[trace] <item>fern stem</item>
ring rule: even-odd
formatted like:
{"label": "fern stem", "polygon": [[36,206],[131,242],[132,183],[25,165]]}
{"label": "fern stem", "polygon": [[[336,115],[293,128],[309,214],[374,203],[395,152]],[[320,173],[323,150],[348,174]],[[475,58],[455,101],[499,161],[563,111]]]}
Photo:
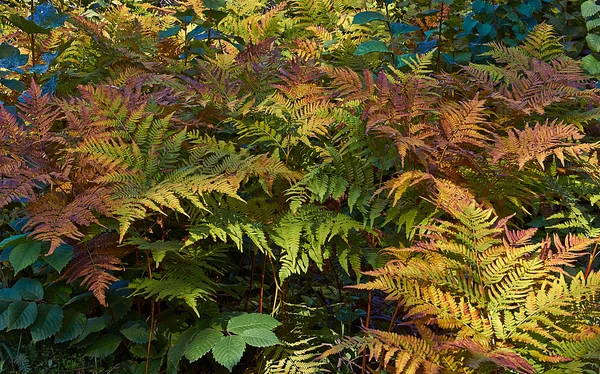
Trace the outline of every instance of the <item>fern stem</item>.
{"label": "fern stem", "polygon": [[[250,293],[252,289],[254,280],[255,261],[256,255],[256,248],[254,248],[251,261],[251,271],[250,280],[248,288],[246,295],[246,298],[245,303],[244,310],[246,313],[248,309],[248,305],[250,297]],[[264,264],[263,266],[263,275],[264,273]],[[263,278],[264,280],[264,275]]]}
{"label": "fern stem", "polygon": [[593,250],[590,256],[590,257],[586,270],[584,277],[587,281],[587,279],[591,271],[592,265],[597,253],[597,251],[600,239],[600,236],[598,236],[598,237]]}
{"label": "fern stem", "polygon": [[[368,294],[368,298],[367,313],[365,326],[368,330],[370,328],[371,316],[372,293],[372,290],[369,290]],[[366,348],[363,352],[362,365],[361,369],[361,374],[365,374],[366,372],[367,355]],[[369,281],[372,282],[372,277],[371,275]]]}
{"label": "fern stem", "polygon": [[444,13],[444,4],[443,0],[440,4],[440,17],[438,33],[438,38],[437,49],[438,47],[437,54],[437,68],[439,71],[439,66],[441,62],[441,48],[440,50],[442,35],[442,30],[444,18],[443,11]]}
{"label": "fern stem", "polygon": [[147,347],[146,361],[145,370],[145,374],[149,374],[149,364],[151,348],[151,343],[153,335],[154,323],[154,315],[155,303],[153,299],[151,302],[151,320],[149,336]]}
{"label": "fern stem", "polygon": [[275,313],[276,309],[276,305],[279,291],[281,290],[277,280],[277,277],[275,269],[272,258],[271,256],[268,256],[272,271],[273,278],[275,283],[275,292],[273,301],[272,314],[273,316]]}
{"label": "fern stem", "polygon": [[260,292],[259,303],[259,313],[262,313],[263,309],[263,305],[264,289],[265,278],[266,264],[267,255],[265,252],[263,259],[262,267],[261,280]]}

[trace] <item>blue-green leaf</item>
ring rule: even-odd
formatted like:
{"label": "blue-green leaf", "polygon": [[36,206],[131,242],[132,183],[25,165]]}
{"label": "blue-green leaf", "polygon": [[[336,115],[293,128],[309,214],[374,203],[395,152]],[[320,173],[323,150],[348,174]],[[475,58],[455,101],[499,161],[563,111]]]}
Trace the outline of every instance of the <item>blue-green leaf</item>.
{"label": "blue-green leaf", "polygon": [[15,91],[19,92],[23,92],[26,88],[25,83],[18,80],[12,79],[0,79],[0,83],[12,90]]}
{"label": "blue-green leaf", "polygon": [[86,327],[86,317],[82,313],[70,310],[65,312],[64,318],[64,322],[61,329],[58,333],[55,338],[55,343],[61,343],[73,340],[74,339],[81,335]]}
{"label": "blue-green leaf", "polygon": [[93,343],[88,348],[85,353],[86,356],[90,356],[98,358],[103,358],[108,356],[116,351],[122,340],[120,337],[112,334],[108,334],[100,337]]}
{"label": "blue-green leaf", "polygon": [[50,1],[46,1],[37,5],[33,14],[33,21],[38,25],[46,29],[54,29],[63,25],[65,21],[69,18],[69,15],[57,11]]}
{"label": "blue-green leaf", "polygon": [[15,274],[19,273],[22,270],[36,261],[39,256],[41,252],[41,243],[37,242],[27,242],[18,245],[14,247],[10,254],[9,259],[14,268]]}
{"label": "blue-green leaf", "polygon": [[22,74],[24,71],[19,67],[27,64],[29,57],[27,54],[21,54],[18,48],[16,48],[3,42],[0,46],[0,68],[7,69]]}
{"label": "blue-green leaf", "polygon": [[38,301],[44,298],[44,291],[42,285],[38,280],[27,278],[21,278],[13,285],[12,289],[20,293],[22,299],[29,300]]}
{"label": "blue-green leaf", "polygon": [[60,273],[65,266],[71,261],[73,254],[74,250],[72,246],[63,243],[58,247],[55,250],[52,254],[47,256],[43,257],[43,260],[53,267],[56,271]]}
{"label": "blue-green leaf", "polygon": [[178,34],[181,29],[181,27],[179,26],[175,26],[168,28],[169,29],[159,31],[158,34],[159,39],[163,39],[165,38],[174,36]]}
{"label": "blue-green leaf", "polygon": [[121,326],[120,332],[129,340],[135,343],[140,344],[147,343],[150,337],[150,330],[149,326],[145,323],[141,321],[130,321]]}
{"label": "blue-green leaf", "polygon": [[356,14],[353,19],[353,24],[363,25],[369,22],[376,21],[386,21],[386,16],[378,12],[369,11],[365,11]]}
{"label": "blue-green leaf", "polygon": [[375,52],[392,53],[392,52],[385,43],[377,40],[370,40],[372,41],[367,41],[360,44],[356,49],[353,55],[359,56]]}
{"label": "blue-green leaf", "polygon": [[9,288],[3,288],[5,289],[0,289],[0,301],[11,301],[9,302],[16,301],[20,301],[21,299],[21,294],[17,291],[13,289]]}
{"label": "blue-green leaf", "polygon": [[23,329],[29,327],[35,320],[37,316],[37,306],[35,302],[17,301],[10,304],[8,308],[8,330]]}
{"label": "blue-green leaf", "polygon": [[397,35],[407,34],[415,31],[420,30],[420,27],[410,25],[403,23],[391,23],[390,25],[390,29],[393,36],[399,36]]}
{"label": "blue-green leaf", "polygon": [[61,307],[55,304],[54,305],[46,304],[41,304],[38,309],[38,314],[34,323],[31,327],[31,333],[33,342],[41,341],[50,337],[57,333],[61,328],[63,321],[63,312]]}

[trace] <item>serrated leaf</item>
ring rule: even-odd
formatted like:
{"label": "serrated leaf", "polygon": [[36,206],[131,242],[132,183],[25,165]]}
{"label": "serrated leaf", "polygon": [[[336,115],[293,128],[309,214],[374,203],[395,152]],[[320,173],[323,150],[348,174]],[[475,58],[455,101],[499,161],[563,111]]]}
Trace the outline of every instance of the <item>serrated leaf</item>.
{"label": "serrated leaf", "polygon": [[212,10],[214,10],[222,8],[226,6],[226,1],[224,0],[203,0],[203,2],[204,6]]}
{"label": "serrated leaf", "polygon": [[279,344],[279,341],[277,337],[272,331],[262,328],[254,328],[256,329],[245,330],[241,335],[245,342],[249,345],[256,347],[267,347]]}
{"label": "serrated leaf", "polygon": [[10,302],[15,301],[20,301],[21,299],[21,294],[17,291],[13,289],[9,288],[3,288],[5,289],[0,289],[0,302],[2,301],[6,301]]}
{"label": "serrated leaf", "polygon": [[35,320],[37,316],[37,306],[35,302],[17,301],[10,304],[8,308],[8,330],[23,329],[29,327]]}
{"label": "serrated leaf", "polygon": [[73,247],[67,244],[62,243],[59,247],[58,246],[52,254],[43,257],[43,260],[54,268],[59,274],[67,264],[71,261],[74,251]]}
{"label": "serrated leaf", "polygon": [[420,30],[420,27],[415,26],[403,23],[391,23],[390,26],[390,30],[393,36],[396,36],[410,33],[416,31]]}
{"label": "serrated leaf", "polygon": [[50,1],[46,2],[40,3],[36,6],[32,17],[34,22],[38,25],[46,29],[53,29],[63,25],[65,21],[69,18],[69,15],[57,11]]}
{"label": "serrated leaf", "polygon": [[217,330],[209,328],[210,329],[205,329],[199,332],[190,343],[186,346],[184,353],[185,357],[191,362],[195,362],[202,357],[212,349],[215,345],[223,336],[221,332]]}
{"label": "serrated leaf", "polygon": [[386,16],[378,12],[370,11],[365,11],[356,14],[353,19],[353,24],[363,25],[369,22],[376,21],[386,21]]}
{"label": "serrated leaf", "polygon": [[180,361],[188,344],[193,338],[198,331],[197,328],[190,328],[184,332],[179,335],[175,343],[169,350],[167,358],[167,371],[176,373]]}
{"label": "serrated leaf", "polygon": [[470,33],[473,29],[479,22],[476,18],[475,20],[470,14],[469,16],[465,17],[463,21],[463,30],[468,33]]}
{"label": "serrated leaf", "polygon": [[86,317],[82,313],[69,310],[64,313],[64,322],[61,328],[55,337],[55,343],[61,343],[73,340],[79,336],[83,333],[86,327]]}
{"label": "serrated leaf", "polygon": [[600,18],[595,18],[597,19],[593,19],[586,22],[586,27],[588,31],[589,31],[595,28],[600,27]]}
{"label": "serrated leaf", "polygon": [[72,344],[76,344],[79,343],[88,336],[93,333],[98,332],[104,329],[108,324],[108,319],[105,315],[100,317],[91,318],[87,319],[85,327],[82,333],[74,340]]}
{"label": "serrated leaf", "polygon": [[15,14],[11,14],[8,18],[11,23],[16,27],[28,34],[49,34],[51,30],[37,25],[34,21],[28,20],[22,16]]}
{"label": "serrated leaf", "polygon": [[21,278],[13,285],[12,289],[20,293],[22,299],[29,300],[37,301],[43,299],[44,295],[44,291],[41,283],[37,280],[32,279],[28,278]]}
{"label": "serrated leaf", "polygon": [[14,247],[9,257],[9,260],[14,268],[15,274],[19,273],[22,270],[36,261],[39,256],[41,252],[41,243],[37,242],[25,242],[27,243],[22,243]]}
{"label": "serrated leaf", "polygon": [[590,0],[583,2],[581,6],[581,13],[583,17],[589,17],[593,16],[599,12],[600,12],[600,6],[596,4],[594,0]]}
{"label": "serrated leaf", "polygon": [[600,35],[594,34],[588,34],[586,37],[586,42],[588,46],[591,50],[595,52],[599,52],[600,50]]}
{"label": "serrated leaf", "polygon": [[145,323],[141,321],[130,321],[121,326],[120,332],[129,340],[133,342],[138,344],[147,343],[150,337],[150,330],[149,326]]}
{"label": "serrated leaf", "polygon": [[6,329],[8,325],[8,310],[9,304],[5,302],[0,302],[0,331]]}
{"label": "serrated leaf", "polygon": [[493,28],[490,24],[484,23],[478,23],[476,26],[477,31],[481,37],[486,36],[492,32]]}
{"label": "serrated leaf", "polygon": [[245,314],[231,318],[228,323],[227,327],[227,331],[237,334],[240,334],[247,330],[258,328],[263,328],[269,330],[271,330],[281,325],[281,323],[274,318],[267,314],[252,313],[250,314]]}
{"label": "serrated leaf", "polygon": [[245,341],[240,335],[232,335],[223,337],[218,341],[212,349],[213,356],[218,363],[224,366],[230,371],[242,358],[245,348]]}
{"label": "serrated leaf", "polygon": [[122,340],[120,337],[113,334],[109,334],[100,337],[89,346],[84,355],[99,358],[103,358],[108,356],[116,351]]}
{"label": "serrated leaf", "polygon": [[10,89],[18,92],[22,92],[26,89],[25,83],[18,80],[12,79],[0,79],[0,83]]}
{"label": "serrated leaf", "polygon": [[377,52],[386,53],[390,53],[392,52],[385,43],[378,40],[371,40],[362,43],[357,47],[353,54],[356,56],[360,56],[371,53]]}
{"label": "serrated leaf", "polygon": [[159,31],[158,34],[159,39],[162,39],[174,36],[178,34],[181,29],[181,27],[179,26],[175,26],[168,28],[169,29]]}
{"label": "serrated leaf", "polygon": [[[0,249],[4,249],[10,246],[14,246],[30,240],[27,238],[27,234],[16,234],[18,235],[13,235],[1,241],[0,242]],[[3,46],[0,46],[0,50],[1,48]],[[1,59],[3,57],[1,56],[0,56]]]}
{"label": "serrated leaf", "polygon": [[8,43],[2,43],[0,46],[0,68],[4,68],[22,74],[24,71],[19,67],[27,64],[29,57],[27,54],[21,54],[19,49],[7,44]]}
{"label": "serrated leaf", "polygon": [[50,337],[58,332],[61,328],[63,321],[63,312],[61,307],[58,305],[41,304],[38,309],[38,314],[34,323],[31,327],[31,333],[33,342],[41,341]]}
{"label": "serrated leaf", "polygon": [[585,72],[591,75],[600,75],[600,61],[596,60],[592,54],[586,56],[581,59],[583,68]]}

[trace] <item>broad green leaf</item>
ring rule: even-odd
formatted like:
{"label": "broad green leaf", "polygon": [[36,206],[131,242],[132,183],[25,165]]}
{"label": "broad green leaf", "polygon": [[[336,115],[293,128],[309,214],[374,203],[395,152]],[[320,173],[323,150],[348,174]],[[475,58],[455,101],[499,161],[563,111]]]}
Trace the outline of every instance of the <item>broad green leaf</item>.
{"label": "broad green leaf", "polygon": [[51,255],[45,256],[43,258],[44,261],[53,267],[56,271],[60,273],[67,264],[71,261],[73,254],[74,250],[72,246],[63,243],[58,247],[55,250]]}
{"label": "broad green leaf", "polygon": [[135,343],[140,344],[147,343],[150,337],[150,330],[149,326],[145,323],[141,321],[130,321],[121,326],[120,332],[129,340]]}
{"label": "broad green leaf", "polygon": [[476,19],[475,19],[470,15],[466,17],[465,17],[463,21],[463,30],[466,32],[471,32],[471,30],[480,22]]}
{"label": "broad green leaf", "polygon": [[583,2],[581,6],[581,13],[583,17],[589,17],[593,16],[599,12],[600,12],[600,5],[597,5],[594,0],[590,0]]}
{"label": "broad green leaf", "polygon": [[63,323],[63,313],[62,309],[59,305],[41,304],[38,309],[38,314],[34,323],[31,327],[32,340],[35,342],[46,339],[59,332]]}
{"label": "broad green leaf", "polygon": [[21,278],[13,285],[12,289],[20,293],[22,299],[29,300],[37,301],[43,299],[44,295],[44,291],[42,285],[38,280],[27,278]]}
{"label": "broad green leaf", "polygon": [[170,373],[176,373],[178,372],[177,368],[182,357],[188,344],[193,338],[198,331],[197,328],[190,328],[179,335],[175,343],[169,350],[167,360],[167,371]]}
{"label": "broad green leaf", "polygon": [[37,306],[35,302],[18,301],[11,303],[8,309],[8,330],[23,329],[29,327],[35,320],[37,316]]}
{"label": "broad green leaf", "polygon": [[361,43],[354,52],[354,55],[359,56],[375,52],[388,53],[392,52],[385,43],[378,40],[372,40]]}
{"label": "broad green leaf", "polygon": [[203,2],[204,6],[212,10],[223,8],[226,6],[226,1],[224,0],[203,0]]}
{"label": "broad green leaf", "polygon": [[3,288],[5,289],[0,289],[0,302],[3,301],[11,301],[9,302],[16,301],[20,301],[21,299],[21,294],[17,291],[13,289],[9,288]]}
{"label": "broad green leaf", "polygon": [[484,23],[478,23],[476,26],[476,28],[478,32],[481,37],[486,36],[492,32],[493,28],[490,24]]}
{"label": "broad green leaf", "polygon": [[6,43],[2,43],[0,46],[0,68],[7,69],[19,73],[25,73],[20,67],[28,63],[29,57],[27,54],[21,54],[19,49],[10,45]]}
{"label": "broad green leaf", "polygon": [[14,247],[9,257],[9,259],[14,268],[15,274],[19,273],[23,269],[32,264],[36,261],[39,256],[41,252],[41,243],[37,242],[25,242],[27,243],[22,243]]}
{"label": "broad green leaf", "polygon": [[179,26],[175,26],[168,28],[169,29],[159,31],[158,34],[159,39],[163,39],[169,37],[177,35],[181,29],[181,27]]}
{"label": "broad green leaf", "polygon": [[227,327],[227,331],[237,334],[240,334],[247,330],[258,328],[263,328],[268,330],[272,330],[282,324],[274,318],[267,314],[252,313],[250,314],[245,314],[231,318],[228,323]]}
{"label": "broad green leaf", "polygon": [[595,18],[597,19],[590,20],[586,22],[586,27],[588,31],[598,27],[600,27],[600,18]]}
{"label": "broad green leaf", "polygon": [[23,31],[28,34],[49,34],[51,30],[37,25],[34,21],[28,20],[22,16],[15,14],[11,14],[8,18],[11,23],[15,26]]}
{"label": "broad green leaf", "polygon": [[369,11],[365,11],[356,14],[353,19],[353,24],[363,25],[369,22],[376,21],[386,21],[386,16],[378,12]]}
{"label": "broad green leaf", "polygon": [[110,317],[106,316],[101,316],[103,317],[99,317],[91,318],[87,319],[85,327],[82,333],[74,340],[72,344],[76,344],[79,343],[88,336],[93,333],[98,332],[102,330],[107,327]]}
{"label": "broad green leaf", "polygon": [[256,347],[267,347],[279,344],[279,341],[276,335],[271,331],[267,329],[261,328],[254,328],[256,329],[245,330],[241,335],[244,340],[246,344]]}
{"label": "broad green leaf", "polygon": [[[8,237],[0,242],[0,249],[4,249],[10,246],[14,246],[22,243],[28,241],[27,234],[19,234]],[[3,46],[0,46],[0,50],[1,50]],[[0,55],[0,58],[5,57]]]}
{"label": "broad green leaf", "polygon": [[592,51],[596,52],[600,52],[600,35],[594,34],[588,34],[586,37],[586,41],[588,46]]}
{"label": "broad green leaf", "polygon": [[71,294],[73,290],[71,286],[67,284],[61,282],[59,283],[54,283],[45,289],[45,293],[44,297],[45,301],[52,303],[61,305],[65,305],[69,300]]}
{"label": "broad green leaf", "polygon": [[0,302],[0,331],[6,329],[8,325],[8,308],[10,304],[5,302]]}
{"label": "broad green leaf", "polygon": [[584,70],[589,74],[592,75],[600,75],[600,61],[594,58],[594,56],[590,54],[586,56],[581,59],[583,66]]}
{"label": "broad green leaf", "polygon": [[218,363],[224,366],[230,371],[242,358],[245,348],[245,343],[243,338],[238,335],[224,336],[218,341],[212,349],[213,356]]}
{"label": "broad green leaf", "polygon": [[396,36],[410,33],[415,31],[420,30],[420,27],[410,25],[403,23],[391,23],[390,25],[390,29],[393,36]]}
{"label": "broad green leaf", "polygon": [[191,362],[198,360],[211,350],[214,346],[223,336],[221,332],[217,330],[209,328],[210,329],[205,329],[199,332],[190,343],[186,346],[184,353],[185,357]]}
{"label": "broad green leaf", "polygon": [[24,91],[26,87],[24,82],[18,80],[12,79],[0,79],[0,83],[10,89],[18,92],[22,92]]}
{"label": "broad green leaf", "polygon": [[55,337],[55,343],[61,343],[73,340],[83,333],[86,327],[86,317],[82,313],[71,310],[65,312],[64,318],[64,322],[61,329]]}
{"label": "broad green leaf", "polygon": [[32,18],[35,23],[40,26],[47,29],[54,29],[63,25],[65,21],[69,18],[69,15],[62,13],[58,12],[51,2],[47,1],[38,4],[35,8]]}
{"label": "broad green leaf", "polygon": [[116,351],[122,340],[121,337],[117,336],[113,334],[105,335],[98,338],[93,344],[89,346],[85,353],[86,356],[90,356],[98,358],[103,358],[108,356]]}

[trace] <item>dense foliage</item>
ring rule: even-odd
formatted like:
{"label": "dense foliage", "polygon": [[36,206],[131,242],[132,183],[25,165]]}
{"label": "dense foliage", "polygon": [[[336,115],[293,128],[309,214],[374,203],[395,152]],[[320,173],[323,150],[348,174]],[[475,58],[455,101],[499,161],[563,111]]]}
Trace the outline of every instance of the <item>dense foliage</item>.
{"label": "dense foliage", "polygon": [[453,373],[597,373],[600,368],[600,220],[599,123],[600,113],[600,6],[593,1],[513,0],[358,1],[348,0],[27,1],[7,0],[0,3],[0,373]]}

